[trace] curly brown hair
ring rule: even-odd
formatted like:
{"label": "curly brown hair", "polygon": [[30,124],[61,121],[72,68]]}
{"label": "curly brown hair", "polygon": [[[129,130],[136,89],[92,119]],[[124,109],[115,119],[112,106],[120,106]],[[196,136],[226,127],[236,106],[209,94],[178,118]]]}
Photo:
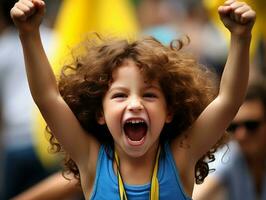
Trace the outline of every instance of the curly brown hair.
{"label": "curly brown hair", "polygon": [[[101,144],[113,145],[113,140],[106,126],[97,124],[97,116],[102,109],[102,100],[109,87],[112,82],[112,72],[120,66],[126,58],[133,60],[143,73],[147,81],[158,80],[166,99],[168,105],[174,115],[172,122],[166,125],[163,129],[164,134],[161,134],[161,142],[169,141],[181,135],[195,120],[209,103],[213,100],[217,93],[217,89],[213,73],[205,67],[201,65],[193,58],[181,50],[186,40],[175,40],[169,46],[165,46],[152,37],[147,37],[133,41],[129,41],[125,39],[103,38],[95,33],[96,37],[85,41],[72,53],[74,61],[70,64],[63,67],[59,82],[59,89],[62,96],[73,112],[79,121],[81,125],[88,133],[93,135]],[[217,144],[198,161],[195,168],[195,179],[198,184],[202,182],[209,172],[208,162],[214,160],[213,154],[218,146]],[[65,165],[68,172],[74,173],[75,177],[79,179],[79,172],[77,167],[73,160],[68,156],[65,157]],[[57,152],[63,149],[51,133],[50,142]]]}

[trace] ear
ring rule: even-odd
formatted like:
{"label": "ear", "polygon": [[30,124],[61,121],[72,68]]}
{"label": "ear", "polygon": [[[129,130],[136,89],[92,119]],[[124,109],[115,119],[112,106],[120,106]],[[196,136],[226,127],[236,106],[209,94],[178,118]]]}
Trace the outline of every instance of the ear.
{"label": "ear", "polygon": [[172,113],[174,112],[168,111],[168,113],[166,117],[166,121],[164,122],[168,123],[172,122],[174,114]]}
{"label": "ear", "polygon": [[107,122],[105,120],[104,113],[102,111],[98,111],[100,112],[97,112],[96,117],[98,124],[103,125]]}

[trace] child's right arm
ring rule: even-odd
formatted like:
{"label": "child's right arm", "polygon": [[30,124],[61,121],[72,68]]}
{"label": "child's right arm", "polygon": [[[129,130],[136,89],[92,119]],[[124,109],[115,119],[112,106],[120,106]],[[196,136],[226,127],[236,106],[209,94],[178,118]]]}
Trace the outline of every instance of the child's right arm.
{"label": "child's right arm", "polygon": [[21,0],[15,4],[11,11],[11,16],[18,29],[21,42],[23,49],[26,68],[28,80],[32,96],[39,109],[52,132],[63,147],[65,151],[69,153],[71,157],[78,165],[82,163],[84,164],[90,162],[94,168],[93,163],[96,163],[97,156],[97,152],[99,149],[99,145],[92,136],[88,136],[82,128],[74,115],[59,93],[55,77],[44,50],[42,44],[40,36],[39,27],[45,12],[45,3],[41,0]]}

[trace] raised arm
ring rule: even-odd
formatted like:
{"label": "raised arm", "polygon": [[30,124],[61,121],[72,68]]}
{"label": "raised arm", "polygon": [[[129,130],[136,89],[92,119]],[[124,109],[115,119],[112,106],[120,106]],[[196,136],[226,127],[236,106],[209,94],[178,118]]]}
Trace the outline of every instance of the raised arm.
{"label": "raised arm", "polygon": [[40,36],[39,27],[45,12],[45,3],[41,0],[21,0],[15,4],[11,11],[11,16],[18,29],[21,42],[23,49],[27,74],[29,84],[32,96],[52,132],[64,148],[77,163],[81,162],[86,162],[86,158],[90,155],[95,155],[94,151],[98,149],[98,145],[95,139],[85,134],[85,132],[82,128],[72,112],[60,95],[54,74],[44,51]]}
{"label": "raised arm", "polygon": [[191,166],[215,144],[222,135],[230,122],[234,117],[243,101],[246,91],[249,74],[249,50],[251,39],[251,32],[255,19],[256,14],[246,3],[233,0],[227,0],[218,10],[221,20],[231,33],[231,41],[227,60],[221,80],[218,96],[206,108],[188,131],[187,141],[190,147],[185,152],[185,154],[189,153],[191,162]]}
{"label": "raised arm", "polygon": [[219,98],[223,98],[222,101],[226,103],[231,105],[234,112],[232,112],[233,116],[229,118],[231,118],[235,115],[239,107],[242,103],[244,99],[246,92],[247,85],[249,76],[249,51],[251,39],[251,32],[253,25],[255,21],[255,12],[247,5],[243,2],[233,1],[235,0],[229,0],[224,5],[219,7],[218,10],[220,17],[224,24],[228,29],[231,33],[231,38],[229,52],[227,61],[225,66],[220,85]]}

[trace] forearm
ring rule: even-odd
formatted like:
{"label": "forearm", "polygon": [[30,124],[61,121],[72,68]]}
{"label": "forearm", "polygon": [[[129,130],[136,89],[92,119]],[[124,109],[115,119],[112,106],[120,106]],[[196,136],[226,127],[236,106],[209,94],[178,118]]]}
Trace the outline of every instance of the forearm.
{"label": "forearm", "polygon": [[69,181],[64,178],[61,173],[58,173],[54,175],[41,182],[29,189],[17,196],[11,199],[14,200],[53,200],[64,199],[75,196],[76,195],[78,196],[82,194],[81,188],[77,185],[77,181],[73,180]]}
{"label": "forearm", "polygon": [[226,105],[225,107],[229,110],[233,109],[236,113],[245,96],[248,82],[249,74],[249,51],[251,39],[252,28],[255,22],[256,14],[249,5],[242,1],[228,0],[222,5],[218,9],[219,14],[222,21],[231,33],[231,39],[228,57],[224,70],[221,81],[220,86],[219,96]]}
{"label": "forearm", "polygon": [[212,175],[210,175],[203,181],[205,182],[200,185],[196,185],[194,186],[193,195],[193,200],[204,200],[208,199],[223,200],[226,198],[226,188],[225,188],[217,177]]}
{"label": "forearm", "polygon": [[42,44],[40,34],[38,30],[34,33],[29,34],[31,35],[26,35],[20,34],[21,43],[23,48],[27,76],[31,92],[32,95],[37,105],[41,105],[51,98],[55,97],[59,94],[55,77],[46,55]]}
{"label": "forearm", "polygon": [[230,45],[227,62],[226,63],[223,74],[221,79],[219,95],[223,98],[227,99],[227,102],[237,106],[236,110],[243,100],[245,96],[248,82],[249,74],[249,51],[251,36],[246,37],[242,37],[234,35],[232,35]]}

